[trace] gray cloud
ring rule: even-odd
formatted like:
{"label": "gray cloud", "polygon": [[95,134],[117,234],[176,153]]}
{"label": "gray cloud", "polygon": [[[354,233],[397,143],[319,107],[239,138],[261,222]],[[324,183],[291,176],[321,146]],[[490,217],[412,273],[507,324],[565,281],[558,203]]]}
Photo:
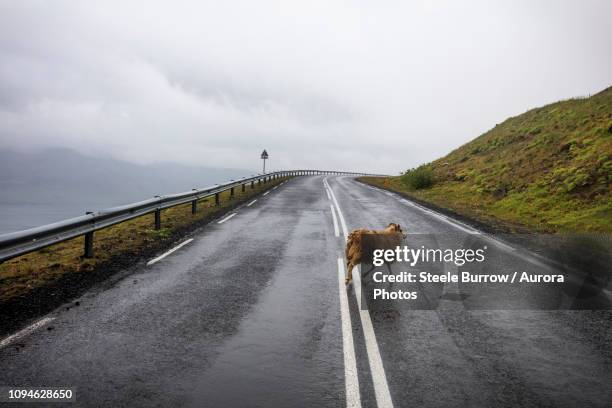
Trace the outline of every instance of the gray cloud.
{"label": "gray cloud", "polygon": [[89,154],[111,156],[139,163],[166,161],[259,169],[258,155],[261,148],[268,148],[274,168],[309,167],[356,169],[394,173],[440,156],[510,116],[555,100],[592,93],[610,85],[612,29],[607,20],[612,8],[609,1],[543,1],[485,2],[425,1],[403,2],[286,2],[272,1],[184,2],[133,2],[26,1],[0,3],[0,146],[28,150],[52,146],[70,147]]}

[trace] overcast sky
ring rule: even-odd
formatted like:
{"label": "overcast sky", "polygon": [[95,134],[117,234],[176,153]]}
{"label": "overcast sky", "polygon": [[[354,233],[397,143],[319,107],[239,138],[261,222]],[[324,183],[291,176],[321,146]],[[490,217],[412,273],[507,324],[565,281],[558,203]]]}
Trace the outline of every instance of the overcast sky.
{"label": "overcast sky", "polygon": [[565,98],[590,94],[612,85],[612,2],[608,0],[444,1],[176,1],[0,1],[0,146],[24,150],[61,146],[98,156],[109,156],[139,163],[166,161],[258,170],[260,149],[268,149],[271,168],[331,168],[395,173],[441,156],[507,118],[531,108]]}

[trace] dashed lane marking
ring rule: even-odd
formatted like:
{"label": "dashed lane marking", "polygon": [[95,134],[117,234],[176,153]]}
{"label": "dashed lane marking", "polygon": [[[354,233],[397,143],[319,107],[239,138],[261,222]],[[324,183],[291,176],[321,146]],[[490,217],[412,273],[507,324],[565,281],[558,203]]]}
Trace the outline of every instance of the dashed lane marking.
{"label": "dashed lane marking", "polygon": [[0,342],[0,349],[4,348],[12,343],[29,335],[40,328],[51,322],[56,319],[53,317],[45,317],[22,330],[14,334],[7,337]]}
{"label": "dashed lane marking", "polygon": [[161,255],[147,262],[147,266],[149,266],[163,259],[164,258],[177,250],[193,241],[193,238],[190,238],[174,247]]}
{"label": "dashed lane marking", "polygon": [[231,214],[217,222],[219,224],[221,224],[227,221],[236,215],[237,215],[237,213],[233,213]]}

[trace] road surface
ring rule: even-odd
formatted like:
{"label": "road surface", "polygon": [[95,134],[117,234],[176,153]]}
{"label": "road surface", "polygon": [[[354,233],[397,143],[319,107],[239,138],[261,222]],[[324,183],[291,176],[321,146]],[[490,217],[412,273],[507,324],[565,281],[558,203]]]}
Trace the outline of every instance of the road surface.
{"label": "road surface", "polygon": [[[533,295],[522,292],[510,297],[491,286],[489,296],[470,292],[477,289],[425,283],[418,301],[385,310],[364,310],[355,291],[360,285],[344,288],[343,249],[346,232],[358,227],[382,228],[390,222],[400,223],[409,234],[430,234],[450,240],[486,239],[468,226],[420,208],[395,195],[360,184],[350,177],[312,176],[293,179],[191,235],[174,252],[139,265],[43,318],[39,324],[2,343],[0,350],[0,385],[70,387],[76,389],[76,406],[317,407],[409,407],[612,406],[612,313],[608,310],[553,310],[565,307],[559,295],[538,297],[543,304],[516,308]],[[498,263],[531,261],[519,258],[510,250],[501,250]],[[510,299],[507,307],[499,308],[499,299]]]}

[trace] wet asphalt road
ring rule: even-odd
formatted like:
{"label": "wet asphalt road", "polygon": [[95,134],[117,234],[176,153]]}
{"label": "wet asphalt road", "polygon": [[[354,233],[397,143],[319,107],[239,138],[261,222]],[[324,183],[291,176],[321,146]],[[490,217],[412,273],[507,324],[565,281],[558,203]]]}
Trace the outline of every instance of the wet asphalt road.
{"label": "wet asphalt road", "polygon": [[[612,405],[612,313],[608,310],[554,310],[572,307],[566,295],[537,286],[512,292],[495,286],[464,287],[435,284],[424,284],[418,301],[392,305],[385,310],[360,311],[353,285],[347,290],[348,314],[354,357],[347,353],[339,292],[338,258],[343,254],[342,222],[338,221],[339,237],[335,234],[330,201],[321,176],[292,179],[249,206],[238,207],[235,216],[220,224],[214,222],[192,235],[195,240],[151,266],[142,265],[86,295],[49,315],[56,320],[0,350],[0,385],[75,387],[78,406],[108,406],[281,407],[306,406],[341,407],[359,402],[364,408],[390,402],[395,406],[539,406],[563,407]],[[443,245],[481,238],[468,228],[447,221],[390,195],[363,185],[348,177],[327,177],[348,229],[360,227],[381,228],[390,222],[398,222],[417,239],[434,236]],[[529,262],[506,250],[494,255],[500,267],[510,263],[518,268]],[[356,379],[347,367],[353,357],[357,372]],[[369,331],[366,317],[370,316],[375,348]],[[350,393],[357,382],[357,396]]]}

